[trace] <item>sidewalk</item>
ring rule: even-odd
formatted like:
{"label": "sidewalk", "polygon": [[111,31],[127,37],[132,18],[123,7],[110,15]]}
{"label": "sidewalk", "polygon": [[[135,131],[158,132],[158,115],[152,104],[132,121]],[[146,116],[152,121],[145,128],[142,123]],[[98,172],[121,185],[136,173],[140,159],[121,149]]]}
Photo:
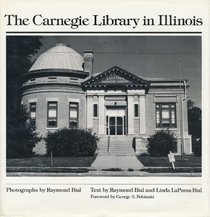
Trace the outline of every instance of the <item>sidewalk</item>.
{"label": "sidewalk", "polygon": [[53,172],[41,172],[43,173],[37,172],[11,172],[7,173],[7,176],[10,177],[18,177],[16,176],[23,177],[97,177],[95,176],[100,177],[201,177],[201,173],[175,173],[177,172],[171,173],[151,173],[139,171],[111,171],[113,172],[107,171],[90,171],[87,173],[74,173],[64,172],[66,173],[60,172],[59,173]]}
{"label": "sidewalk", "polygon": [[130,169],[135,170],[140,170],[144,168],[143,164],[139,161],[135,155],[120,156],[114,155],[98,155],[93,163],[92,162],[91,168],[98,170],[109,169],[116,169],[126,170]]}

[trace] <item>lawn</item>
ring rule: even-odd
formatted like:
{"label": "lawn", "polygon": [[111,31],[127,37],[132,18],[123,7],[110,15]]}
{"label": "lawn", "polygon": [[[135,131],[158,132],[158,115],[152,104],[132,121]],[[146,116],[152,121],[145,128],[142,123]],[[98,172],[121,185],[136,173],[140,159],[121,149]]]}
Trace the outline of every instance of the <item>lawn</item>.
{"label": "lawn", "polygon": [[[145,167],[171,167],[171,165],[169,162],[168,157],[161,157],[143,156],[137,156],[138,158]],[[201,167],[201,157],[195,156],[191,156],[191,155],[189,156],[183,156],[181,159],[181,156],[175,156],[175,166],[178,167]]]}
{"label": "lawn", "polygon": [[[53,160],[53,166],[56,167],[90,167],[94,160],[95,160],[95,156],[90,156],[92,157],[54,157]],[[51,167],[51,161],[50,157],[33,157],[33,158],[11,159],[7,159],[7,167]],[[171,167],[171,165],[169,162],[168,157],[161,157],[143,156],[139,155],[141,156],[137,156],[138,158],[145,167]],[[175,156],[176,161],[175,164],[176,167],[201,167],[201,157],[193,156],[183,156],[181,159],[181,156]]]}
{"label": "lawn", "polygon": [[[92,157],[54,157],[53,160],[53,167],[90,167],[92,163],[95,159],[95,156],[90,156]],[[51,167],[51,161],[50,157],[34,157],[32,158],[13,159],[7,159],[7,167]]]}
{"label": "lawn", "polygon": [[[53,157],[53,166],[51,165],[51,161],[50,157],[38,157],[18,159],[7,159],[7,171],[12,172],[70,172],[88,172],[88,166],[89,168],[95,159],[95,155],[91,157]],[[146,171],[151,173],[158,172],[171,172],[171,165],[168,160],[168,157],[161,157],[141,156],[137,156],[138,158],[144,166]],[[176,168],[176,172],[201,172],[201,157],[193,156],[183,156],[182,158],[179,156],[175,156],[176,161],[175,164]]]}

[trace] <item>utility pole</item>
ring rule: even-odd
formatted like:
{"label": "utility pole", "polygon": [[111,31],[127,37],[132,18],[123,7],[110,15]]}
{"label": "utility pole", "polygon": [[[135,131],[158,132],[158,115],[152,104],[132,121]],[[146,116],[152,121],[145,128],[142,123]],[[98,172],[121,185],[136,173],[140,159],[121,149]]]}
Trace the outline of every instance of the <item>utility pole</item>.
{"label": "utility pole", "polygon": [[178,61],[179,69],[179,92],[180,98],[179,96],[180,102],[180,134],[181,150],[181,161],[182,163],[184,151],[184,146],[183,148],[184,143],[182,142],[184,142],[183,127],[183,106],[182,91],[182,68],[181,61]]}

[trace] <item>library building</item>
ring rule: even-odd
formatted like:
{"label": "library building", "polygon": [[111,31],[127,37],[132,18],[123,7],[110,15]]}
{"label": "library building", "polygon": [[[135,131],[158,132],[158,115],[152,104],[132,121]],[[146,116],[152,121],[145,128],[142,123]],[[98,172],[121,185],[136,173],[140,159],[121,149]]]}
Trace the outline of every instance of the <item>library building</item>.
{"label": "library building", "polygon": [[[93,74],[94,52],[89,50],[84,51],[83,56],[68,46],[64,44],[59,43],[39,56],[27,73],[23,75],[23,80],[21,88],[22,92],[22,103],[28,107],[30,114],[30,122],[35,125],[39,134],[45,137],[48,132],[53,132],[62,128],[70,128],[91,129],[96,133],[99,138],[97,150],[99,154],[127,155],[147,153],[147,138],[160,130],[169,130],[177,136],[177,143],[176,154],[192,154],[191,135],[188,134],[187,93],[188,86],[187,80],[156,78],[144,78],[131,73],[118,66],[114,66],[102,72]],[[40,141],[33,150],[37,155],[44,155],[46,152],[45,141]]]}

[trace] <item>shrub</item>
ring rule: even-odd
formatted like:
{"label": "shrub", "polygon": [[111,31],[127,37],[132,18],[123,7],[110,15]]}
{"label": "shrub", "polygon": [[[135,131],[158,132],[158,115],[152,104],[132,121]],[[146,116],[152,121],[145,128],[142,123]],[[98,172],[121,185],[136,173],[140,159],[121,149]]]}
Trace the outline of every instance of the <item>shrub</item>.
{"label": "shrub", "polygon": [[148,153],[152,156],[167,156],[170,151],[174,152],[176,149],[177,144],[177,140],[173,133],[169,131],[163,131],[163,130],[157,132],[149,138],[148,137],[148,142],[149,142],[147,146],[148,150]]}
{"label": "shrub", "polygon": [[53,156],[59,156],[68,157],[75,156],[73,157],[86,156],[93,156],[95,153],[97,146],[97,141],[98,139],[95,134],[93,134],[91,130],[75,129],[70,129],[65,128],[52,132],[54,133],[49,132],[45,140],[46,140],[47,151],[47,155],[50,155],[52,151]]}

